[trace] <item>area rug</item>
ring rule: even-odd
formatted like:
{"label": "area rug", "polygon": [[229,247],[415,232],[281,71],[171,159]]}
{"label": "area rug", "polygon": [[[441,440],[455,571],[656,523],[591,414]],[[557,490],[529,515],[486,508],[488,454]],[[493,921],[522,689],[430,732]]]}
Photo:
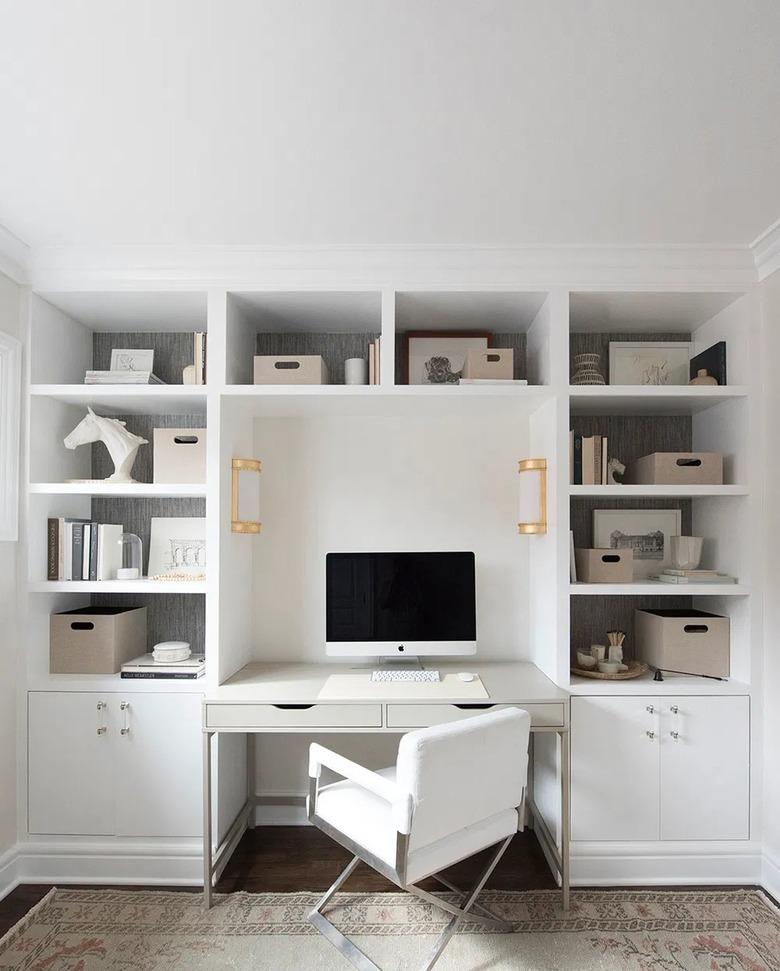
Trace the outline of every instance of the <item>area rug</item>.
{"label": "area rug", "polygon": [[[493,911],[513,924],[513,934],[499,935],[468,922],[453,939],[436,968],[442,971],[589,971],[688,971],[778,971],[780,967],[780,913],[760,891],[617,891],[575,890],[569,914],[562,914],[557,891],[508,892],[487,890],[480,899]],[[212,911],[203,911],[201,894],[178,892],[86,890],[54,890],[0,941],[1,971],[238,971],[343,971],[352,966],[307,923],[306,916],[318,896],[312,893],[218,895]],[[446,918],[438,909],[401,893],[358,894],[338,894],[327,915],[383,969],[403,971],[420,968]]]}

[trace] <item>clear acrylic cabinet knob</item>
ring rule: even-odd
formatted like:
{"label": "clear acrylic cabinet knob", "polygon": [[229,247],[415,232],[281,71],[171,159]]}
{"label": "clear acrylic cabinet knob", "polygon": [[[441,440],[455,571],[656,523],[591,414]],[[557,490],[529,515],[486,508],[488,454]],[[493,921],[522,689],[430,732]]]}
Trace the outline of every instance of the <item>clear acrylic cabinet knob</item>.
{"label": "clear acrylic cabinet knob", "polygon": [[142,575],[142,542],[136,534],[128,533],[123,533],[120,541],[121,547],[121,566],[116,573],[116,580],[129,580],[140,579]]}

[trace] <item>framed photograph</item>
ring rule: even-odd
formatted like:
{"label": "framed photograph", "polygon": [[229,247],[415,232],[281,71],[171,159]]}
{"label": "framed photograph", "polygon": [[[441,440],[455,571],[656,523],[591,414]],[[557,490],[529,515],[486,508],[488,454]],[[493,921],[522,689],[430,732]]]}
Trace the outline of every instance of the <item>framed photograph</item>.
{"label": "framed photograph", "polygon": [[491,332],[475,331],[418,331],[405,334],[405,356],[407,385],[437,385],[458,384],[464,367],[467,351],[471,349],[485,350],[489,345],[492,337]]}
{"label": "framed photograph", "polygon": [[114,371],[134,371],[153,372],[154,349],[112,349],[110,369]]}
{"label": "framed photograph", "polygon": [[184,578],[190,577],[194,579],[204,577],[206,566],[206,519],[191,517],[168,518],[152,517],[151,524],[148,572],[149,577],[178,575]]}
{"label": "framed photograph", "polygon": [[622,342],[614,341],[609,343],[609,384],[616,385],[664,386],[689,385],[689,364],[691,352],[691,342]]}
{"label": "framed photograph", "polygon": [[593,514],[593,548],[606,549],[633,549],[634,579],[641,580],[658,573],[671,565],[670,537],[681,534],[681,509],[594,509]]}

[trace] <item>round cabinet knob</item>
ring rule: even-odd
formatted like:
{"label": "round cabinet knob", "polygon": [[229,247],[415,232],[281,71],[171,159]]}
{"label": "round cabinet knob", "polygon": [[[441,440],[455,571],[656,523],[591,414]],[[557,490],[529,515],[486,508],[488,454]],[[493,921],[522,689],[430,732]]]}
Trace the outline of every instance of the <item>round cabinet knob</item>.
{"label": "round cabinet knob", "polygon": [[676,741],[679,739],[679,732],[675,731],[671,731],[670,734],[672,738]]}
{"label": "round cabinet knob", "polygon": [[647,713],[651,714],[651,715],[655,713],[655,709],[654,706],[650,705],[646,707],[646,709]]}
{"label": "round cabinet knob", "polygon": [[649,729],[646,733],[648,738],[652,740],[653,739],[655,738],[655,732]]}
{"label": "round cabinet knob", "polygon": [[676,705],[672,705],[670,709],[670,713],[677,715],[679,712],[679,707]]}

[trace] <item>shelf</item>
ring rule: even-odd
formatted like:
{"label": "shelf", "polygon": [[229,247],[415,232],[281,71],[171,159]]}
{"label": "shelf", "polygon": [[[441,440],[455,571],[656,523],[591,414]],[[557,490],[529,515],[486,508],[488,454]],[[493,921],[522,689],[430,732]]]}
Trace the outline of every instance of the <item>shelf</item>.
{"label": "shelf", "polygon": [[32,385],[29,390],[32,398],[45,397],[83,408],[90,406],[108,414],[167,414],[172,415],[195,414],[206,414],[206,386],[182,385],[135,385],[125,386],[103,385]]}
{"label": "shelf", "polygon": [[750,686],[744,683],[730,680],[720,680],[698,676],[666,673],[662,682],[653,681],[653,671],[649,671],[644,675],[633,679],[613,681],[571,675],[569,690],[573,695],[624,695],[663,696],[686,695],[714,696],[725,695],[750,695]]}
{"label": "shelf", "polygon": [[27,588],[33,593],[88,593],[93,594],[116,593],[136,593],[205,594],[208,583],[204,580],[193,581],[155,580],[140,579],[127,581],[121,580],[97,581],[32,581]]}
{"label": "shelf", "polygon": [[206,497],[206,484],[200,484],[112,483],[107,482],[39,483],[30,483],[29,493],[37,495],[57,495],[68,496],[77,495],[124,498],[131,497],[156,498],[171,498]]}
{"label": "shelf", "polygon": [[696,386],[629,386],[617,385],[607,386],[596,385],[592,386],[570,386],[570,413],[598,416],[619,415],[691,415],[727,401],[742,399],[748,395],[748,388],[743,386],[702,387]]}
{"label": "shelf", "polygon": [[736,485],[693,485],[689,486],[671,485],[569,485],[569,493],[574,498],[579,497],[622,498],[629,499],[633,497],[666,498],[691,498],[709,496],[745,496],[749,494],[747,487]]}
{"label": "shelf", "polygon": [[570,595],[585,596],[710,596],[747,596],[750,590],[742,584],[717,584],[713,583],[699,584],[675,584],[660,582],[647,581],[632,583],[573,583],[569,585]]}

